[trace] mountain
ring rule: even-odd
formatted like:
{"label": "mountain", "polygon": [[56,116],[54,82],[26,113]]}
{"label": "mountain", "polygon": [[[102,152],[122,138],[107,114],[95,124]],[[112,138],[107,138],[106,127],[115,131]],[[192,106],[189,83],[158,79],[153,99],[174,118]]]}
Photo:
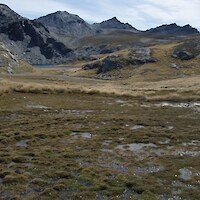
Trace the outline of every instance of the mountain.
{"label": "mountain", "polygon": [[100,29],[117,29],[126,30],[138,32],[138,30],[133,27],[129,24],[127,23],[123,23],[119,21],[116,17],[114,17],[108,20],[104,21],[103,22],[94,24],[94,26]]}
{"label": "mountain", "polygon": [[65,63],[73,61],[90,61],[95,59],[92,55],[103,54],[110,54],[123,49],[139,47],[146,47],[168,41],[177,40],[179,36],[183,36],[198,33],[197,29],[193,28],[189,25],[181,27],[176,24],[163,25],[143,32],[139,31],[127,23],[120,22],[116,17],[102,22],[90,25],[78,16],[69,13],[65,11],[59,11],[39,18],[34,20],[30,20],[21,16],[12,10],[7,6],[3,4],[0,4],[0,41],[3,41],[4,45],[18,55],[20,59],[23,59],[31,64],[55,64]]}
{"label": "mountain", "polygon": [[0,4],[0,29],[1,31],[1,27],[3,27],[7,26],[11,23],[25,19],[18,14],[12,10],[6,5],[2,4]]}
{"label": "mountain", "polygon": [[68,37],[82,37],[90,35],[94,33],[95,32],[91,25],[86,22],[77,15],[74,15],[69,13],[65,11],[57,11],[57,12],[41,17],[35,20],[37,22],[39,22],[46,26],[50,31],[51,32],[58,34],[64,35]]}
{"label": "mountain", "polygon": [[163,25],[159,26],[158,27],[147,30],[146,33],[156,34],[171,35],[176,35],[174,36],[181,35],[187,35],[199,33],[197,29],[190,26],[191,25],[179,26],[175,23],[172,24],[167,25]]}
{"label": "mountain", "polygon": [[0,29],[0,39],[6,44],[9,49],[11,49],[19,55],[23,59],[27,61],[32,64],[37,64],[58,63],[64,62],[69,58],[69,54],[72,50],[68,48],[62,43],[53,38],[48,29],[42,24],[38,22],[26,19],[17,14],[13,11],[7,6],[1,4],[0,15],[1,16],[0,21],[1,26]]}

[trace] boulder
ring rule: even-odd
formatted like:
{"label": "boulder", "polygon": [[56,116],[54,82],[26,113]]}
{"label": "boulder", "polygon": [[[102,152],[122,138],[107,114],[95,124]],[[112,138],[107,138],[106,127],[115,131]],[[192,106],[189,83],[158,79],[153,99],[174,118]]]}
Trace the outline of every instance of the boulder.
{"label": "boulder", "polygon": [[198,58],[200,54],[200,39],[198,38],[194,38],[196,39],[192,39],[181,44],[177,46],[174,50],[172,54],[172,57],[175,58],[182,60],[189,60],[194,58]]}
{"label": "boulder", "polygon": [[181,59],[182,60],[189,60],[195,57],[195,55],[189,52],[182,50],[184,51],[179,50],[181,51],[177,51],[172,54],[172,57]]}
{"label": "boulder", "polygon": [[102,64],[99,68],[97,73],[105,73],[111,70],[116,69],[122,67],[122,63],[120,63],[119,59],[118,61],[119,56],[113,55],[111,56],[109,56],[104,59]]}

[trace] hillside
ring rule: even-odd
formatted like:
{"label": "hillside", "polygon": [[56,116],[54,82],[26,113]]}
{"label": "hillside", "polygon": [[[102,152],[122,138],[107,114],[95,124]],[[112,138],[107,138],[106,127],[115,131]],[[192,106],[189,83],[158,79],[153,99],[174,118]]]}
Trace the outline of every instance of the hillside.
{"label": "hillside", "polygon": [[1,41],[0,43],[0,74],[3,73],[8,73],[10,74],[22,72],[31,72],[32,70],[32,68],[28,63],[21,60],[17,54],[13,53],[13,51],[9,50]]}

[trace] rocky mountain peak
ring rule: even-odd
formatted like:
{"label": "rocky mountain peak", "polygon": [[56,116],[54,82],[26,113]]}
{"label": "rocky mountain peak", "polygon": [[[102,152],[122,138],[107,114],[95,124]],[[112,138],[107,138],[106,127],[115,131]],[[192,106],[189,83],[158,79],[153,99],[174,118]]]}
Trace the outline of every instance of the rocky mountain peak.
{"label": "rocky mountain peak", "polygon": [[189,25],[181,26],[180,26],[175,23],[171,23],[173,24],[167,24],[159,26],[158,27],[147,30],[146,32],[154,34],[166,34],[185,35],[194,34],[198,33],[198,30],[195,28],[194,28],[188,24]]}
{"label": "rocky mountain peak", "polygon": [[115,17],[114,17],[110,19],[102,22],[99,24],[98,23],[99,27],[99,28],[110,29],[127,29],[132,30],[130,29],[137,30],[129,24],[128,23],[124,23],[120,21]]}
{"label": "rocky mountain peak", "polygon": [[114,17],[106,21],[110,21],[117,22],[115,21],[120,22],[117,18],[118,17]]}
{"label": "rocky mountain peak", "polygon": [[69,37],[80,37],[88,35],[92,32],[91,26],[81,18],[77,15],[71,14],[65,11],[57,11],[57,12],[49,14],[45,16],[39,18],[34,21],[36,21],[41,23],[45,25],[51,32],[59,34],[64,34]]}
{"label": "rocky mountain peak", "polygon": [[11,9],[6,5],[2,4],[0,4],[0,28],[14,22],[15,21],[23,20],[24,18],[22,17]]}

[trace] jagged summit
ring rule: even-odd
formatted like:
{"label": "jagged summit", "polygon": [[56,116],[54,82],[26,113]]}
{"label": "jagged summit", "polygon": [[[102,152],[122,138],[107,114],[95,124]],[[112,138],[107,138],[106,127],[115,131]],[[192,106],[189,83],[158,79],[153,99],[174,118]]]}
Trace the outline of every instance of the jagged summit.
{"label": "jagged summit", "polygon": [[57,12],[49,14],[45,16],[39,18],[34,21],[36,21],[40,22],[43,24],[52,32],[60,34],[65,34],[66,36],[73,37],[80,37],[88,35],[92,32],[92,29],[90,25],[77,15],[71,14],[65,11],[57,11]]}
{"label": "jagged summit", "polygon": [[194,28],[188,24],[184,26],[180,26],[175,23],[171,23],[173,24],[167,24],[159,26],[158,27],[147,30],[146,32],[154,34],[174,34],[185,35],[194,34],[198,33],[198,30],[195,28]]}
{"label": "jagged summit", "polygon": [[98,24],[98,23],[96,24],[94,24],[100,28],[107,29],[122,29],[133,30],[137,31],[134,27],[127,23],[124,23],[118,20],[117,17],[114,17],[110,19],[102,22]]}

